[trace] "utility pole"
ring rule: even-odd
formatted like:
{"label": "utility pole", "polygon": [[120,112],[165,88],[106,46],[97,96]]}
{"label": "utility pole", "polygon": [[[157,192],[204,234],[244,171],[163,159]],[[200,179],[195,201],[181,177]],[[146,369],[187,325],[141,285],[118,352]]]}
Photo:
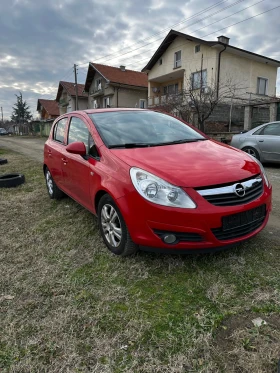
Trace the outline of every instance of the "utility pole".
{"label": "utility pole", "polygon": [[3,108],[1,106],[1,112],[2,120],[2,124],[4,124],[3,117]]}
{"label": "utility pole", "polygon": [[77,66],[78,65],[74,64],[74,68],[75,84],[75,91],[76,95],[75,106],[75,110],[79,110],[78,103],[78,93],[77,78]]}

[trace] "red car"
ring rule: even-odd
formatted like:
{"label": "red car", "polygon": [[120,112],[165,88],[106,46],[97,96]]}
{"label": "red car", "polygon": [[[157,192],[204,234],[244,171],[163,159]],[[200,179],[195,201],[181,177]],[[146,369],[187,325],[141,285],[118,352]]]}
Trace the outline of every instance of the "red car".
{"label": "red car", "polygon": [[68,113],[58,118],[54,123],[44,149],[44,171],[49,197],[59,199],[65,193],[98,217],[101,234],[109,250],[115,254],[124,256],[135,253],[139,249],[179,253],[194,251],[211,251],[234,245],[255,235],[265,227],[271,210],[271,199],[272,189],[261,164],[255,159],[242,151],[212,140],[188,124],[172,116],[154,111],[137,109],[97,109]]}

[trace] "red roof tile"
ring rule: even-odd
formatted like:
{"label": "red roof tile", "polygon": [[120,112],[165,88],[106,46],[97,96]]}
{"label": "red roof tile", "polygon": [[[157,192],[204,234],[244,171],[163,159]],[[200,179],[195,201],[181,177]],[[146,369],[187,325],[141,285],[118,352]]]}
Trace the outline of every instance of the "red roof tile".
{"label": "red roof tile", "polygon": [[[59,108],[57,103],[55,100],[39,99],[38,98],[38,103],[42,104],[41,105],[46,111],[49,115],[54,116],[59,116]],[[39,108],[37,104],[37,111]]]}
{"label": "red roof tile", "polygon": [[148,78],[147,74],[141,72],[130,70],[125,69],[125,71],[123,71],[119,68],[114,67],[95,63],[91,63],[92,66],[99,72],[108,80],[112,83],[117,83],[134,86],[141,87],[148,87]]}
{"label": "red roof tile", "polygon": [[[69,95],[74,96],[76,95],[75,84],[76,83],[61,81],[60,82],[59,84],[63,86]],[[88,95],[82,91],[84,91],[84,84],[77,84],[78,88],[78,96],[81,97],[88,97]]]}

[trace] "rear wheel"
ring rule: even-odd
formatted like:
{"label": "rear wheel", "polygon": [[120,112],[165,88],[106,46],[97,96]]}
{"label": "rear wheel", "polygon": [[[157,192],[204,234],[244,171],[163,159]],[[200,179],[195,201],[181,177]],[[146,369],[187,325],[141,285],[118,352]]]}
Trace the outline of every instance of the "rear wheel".
{"label": "rear wheel", "polygon": [[259,160],[260,160],[260,157],[258,152],[255,148],[251,147],[244,147],[242,150],[247,153]]}
{"label": "rear wheel", "polygon": [[111,197],[106,193],[100,200],[98,207],[98,219],[100,231],[105,244],[111,252],[117,255],[124,256],[135,254],[138,250],[138,246],[133,242],[131,238],[124,220],[122,216],[120,211]]}
{"label": "rear wheel", "polygon": [[46,168],[45,172],[45,176],[46,184],[49,196],[51,199],[55,199],[59,200],[59,199],[63,198],[64,194],[57,186],[54,181],[50,172],[48,168]]}

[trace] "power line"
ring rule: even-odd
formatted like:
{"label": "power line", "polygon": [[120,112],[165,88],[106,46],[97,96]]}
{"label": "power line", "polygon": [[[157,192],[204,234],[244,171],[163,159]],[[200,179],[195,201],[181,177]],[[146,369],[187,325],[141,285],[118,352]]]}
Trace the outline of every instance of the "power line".
{"label": "power line", "polygon": [[[259,16],[263,14],[278,8],[280,7],[280,5],[265,11],[253,16],[247,18],[238,22],[232,24],[220,29],[202,36],[202,38],[211,35],[215,33],[226,29],[233,26],[251,19]],[[243,10],[236,12],[225,18],[229,18],[229,17],[241,12],[242,11],[251,7],[255,5],[264,0],[262,0],[252,5],[245,8],[243,8]],[[199,29],[194,31],[195,32],[201,29],[212,25],[222,20],[220,20],[212,23]],[[177,46],[175,47],[177,48],[181,46],[185,45],[188,43],[184,43]],[[142,55],[142,53],[140,53],[130,57],[136,57],[134,56]],[[145,51],[147,52],[152,50],[154,49],[149,49],[151,50]],[[134,63],[137,64],[137,62]]]}
{"label": "power line", "polygon": [[[95,60],[98,60],[109,57],[118,53],[122,51],[132,47],[147,40],[149,40],[158,35],[171,29],[176,26],[200,15],[216,7],[222,3],[229,1],[230,0],[223,0],[216,3],[211,6],[206,8],[195,14],[187,18],[185,18],[178,22],[165,28],[154,34],[153,34],[146,38],[141,40],[139,40],[135,43],[134,43],[115,52],[108,55],[101,57],[99,57]],[[79,66],[89,63],[87,62],[85,63],[79,65]]]}
{"label": "power line", "polygon": [[[238,11],[229,15],[229,16],[223,18],[209,24],[191,32],[190,35],[200,30],[210,26],[224,20],[225,19],[232,17],[232,16],[242,12],[243,11],[248,9],[266,0],[261,0],[257,2]],[[221,30],[218,30],[214,32],[203,36],[201,37],[205,37]],[[132,56],[130,57],[134,57],[141,54],[143,53],[141,53]],[[185,27],[184,28],[177,30],[179,31],[183,30]],[[151,49],[147,51],[154,50],[155,49]],[[162,46],[165,45],[165,44],[162,44]],[[229,27],[231,26],[228,26],[225,28]],[[169,43],[165,43],[167,44]]]}
{"label": "power line", "polygon": [[[197,23],[199,23],[208,18],[221,12],[238,4],[246,0],[238,0],[233,3],[211,14],[207,15],[207,16],[192,23],[188,26],[191,26]],[[107,59],[107,61],[120,57],[119,56],[119,52],[126,50],[132,46],[135,45],[139,44],[139,42],[134,44],[133,44],[129,47],[127,47],[123,48],[118,51],[98,58],[93,61],[98,61],[114,55],[118,54],[118,56],[113,58]],[[127,53],[122,53],[122,56],[131,53],[144,47],[148,45],[150,45],[162,39],[162,37],[159,38],[154,40],[154,41],[147,43],[132,50],[125,52]],[[173,25],[168,28],[169,29],[181,23],[186,23],[184,22],[180,22],[174,25]],[[196,14],[186,19],[188,20],[197,16],[197,14]],[[206,11],[202,11],[198,13],[198,15],[202,14]],[[88,62],[84,63],[78,65],[81,66],[89,63]],[[224,1],[220,1],[218,4],[222,3]],[[163,32],[159,32],[158,34],[159,34]],[[163,30],[166,31],[166,29]],[[266,0],[261,0],[264,1]]]}

